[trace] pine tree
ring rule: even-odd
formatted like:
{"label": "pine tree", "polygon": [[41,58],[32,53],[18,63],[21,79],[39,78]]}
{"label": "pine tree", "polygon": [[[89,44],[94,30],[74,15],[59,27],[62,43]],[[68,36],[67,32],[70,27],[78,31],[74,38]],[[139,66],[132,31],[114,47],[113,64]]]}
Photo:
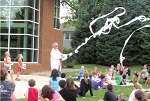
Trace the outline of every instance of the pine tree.
{"label": "pine tree", "polygon": [[[92,35],[89,29],[89,25],[91,21],[99,16],[109,13],[117,7],[123,7],[126,9],[127,13],[124,15],[120,17],[120,24],[117,26],[124,24],[129,21],[141,15],[143,15],[147,17],[150,15],[149,11],[150,9],[150,1],[144,0],[103,0],[82,0],[80,3],[78,11],[78,22],[76,28],[76,30],[73,35],[72,45],[74,49],[75,48],[79,45],[84,42],[85,38],[87,38]],[[88,43],[79,49],[79,53],[76,56],[78,62],[81,63],[95,63],[99,64],[106,65],[116,64],[119,60],[120,53],[123,47],[125,41],[133,31],[145,25],[145,24],[149,24],[149,22],[141,23],[140,21],[136,21],[131,24],[122,28],[118,29],[113,26],[109,34],[98,36],[96,38],[92,38]],[[150,31],[148,27],[147,29],[143,29],[135,32],[127,44],[122,55],[125,56],[124,64],[127,65],[131,65],[144,63],[148,63],[150,59],[150,47],[149,49],[150,43]],[[96,32],[103,27],[107,19],[107,18],[111,18],[115,16],[117,14],[122,12],[122,10],[118,10],[112,14],[107,17],[103,19],[98,20],[92,27],[94,31],[95,32]]]}
{"label": "pine tree", "polygon": [[[101,1],[103,0],[81,0],[80,5],[78,11],[78,22],[76,28],[76,30],[73,35],[72,38],[73,39],[71,45],[72,43],[73,48],[76,48],[85,41],[85,38],[87,38],[92,35],[92,34],[89,29],[89,25],[92,20],[99,15],[102,6],[101,5]],[[92,38],[87,44],[80,48],[78,53],[76,57],[79,63],[96,63],[96,56],[95,52],[96,54],[96,49],[95,44],[96,40]]]}

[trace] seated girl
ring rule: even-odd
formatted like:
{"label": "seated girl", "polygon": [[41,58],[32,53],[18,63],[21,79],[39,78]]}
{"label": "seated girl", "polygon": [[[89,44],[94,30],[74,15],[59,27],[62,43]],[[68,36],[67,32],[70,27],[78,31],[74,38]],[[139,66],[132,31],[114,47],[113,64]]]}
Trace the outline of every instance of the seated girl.
{"label": "seated girl", "polygon": [[56,91],[52,89],[49,85],[44,85],[41,91],[40,98],[41,101],[59,101],[57,100],[66,101],[64,100],[63,100],[62,96]]}
{"label": "seated girl", "polygon": [[103,81],[104,75],[99,76],[102,78],[100,78],[97,76],[95,71],[92,71],[92,79],[91,77],[92,83],[92,88],[95,88],[93,89],[98,90],[99,86],[100,88],[101,90],[103,86]]}
{"label": "seated girl", "polygon": [[109,69],[108,73],[106,75],[106,82],[107,82],[109,83],[107,84],[118,85],[121,83],[122,79],[123,78],[119,75],[114,76],[113,73],[111,69]]}

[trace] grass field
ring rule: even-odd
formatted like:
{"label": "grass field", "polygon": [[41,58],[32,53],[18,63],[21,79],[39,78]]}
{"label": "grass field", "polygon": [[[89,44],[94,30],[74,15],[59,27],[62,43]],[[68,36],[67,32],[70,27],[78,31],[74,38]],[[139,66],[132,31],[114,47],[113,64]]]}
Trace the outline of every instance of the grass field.
{"label": "grass field", "polygon": [[[106,89],[101,89],[103,90],[93,90],[94,95],[95,96],[91,97],[89,92],[87,93],[85,98],[79,97],[78,96],[77,101],[96,101],[103,98],[104,94],[106,91]],[[126,100],[128,100],[130,94],[133,89],[133,86],[114,86],[114,91],[116,95],[123,93]],[[80,65],[75,65],[75,67],[73,68],[80,69],[81,66],[83,65],[85,66],[85,70],[86,68],[90,74],[91,72],[92,71],[94,67],[98,67],[98,70],[102,72],[103,73],[105,73],[106,69],[109,69],[109,67],[98,65],[92,64],[82,64]],[[130,68],[131,70],[131,76],[129,76],[129,80],[130,80],[134,71],[138,71],[137,72],[142,70],[143,66],[131,66],[126,68]],[[67,72],[66,74],[67,76],[71,75],[73,77],[77,76],[75,74],[79,72]],[[143,88],[147,88],[150,87],[150,86],[145,86],[144,84],[144,80],[141,80],[140,83],[140,85],[141,83]],[[25,99],[17,99],[17,101],[25,101]],[[136,81],[137,80],[133,81],[136,82]]]}

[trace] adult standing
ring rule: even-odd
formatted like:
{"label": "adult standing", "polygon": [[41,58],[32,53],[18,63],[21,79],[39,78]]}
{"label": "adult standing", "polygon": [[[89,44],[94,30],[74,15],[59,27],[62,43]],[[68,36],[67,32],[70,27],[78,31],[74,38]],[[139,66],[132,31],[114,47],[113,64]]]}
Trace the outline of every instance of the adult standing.
{"label": "adult standing", "polygon": [[61,58],[62,54],[58,49],[58,43],[56,42],[55,41],[52,45],[53,48],[52,49],[50,55],[51,69],[51,70],[56,69],[57,69],[60,74],[61,70]]}

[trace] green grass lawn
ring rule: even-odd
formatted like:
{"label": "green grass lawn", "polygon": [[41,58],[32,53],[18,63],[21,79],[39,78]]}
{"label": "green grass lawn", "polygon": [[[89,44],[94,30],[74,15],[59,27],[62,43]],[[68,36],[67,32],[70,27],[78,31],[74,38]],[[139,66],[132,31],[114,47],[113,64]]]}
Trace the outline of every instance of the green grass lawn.
{"label": "green grass lawn", "polygon": [[[93,90],[94,96],[95,97],[91,97],[89,92],[87,93],[85,98],[79,97],[78,96],[77,101],[96,101],[103,98],[104,94],[106,91],[106,89],[101,89],[103,90]],[[128,100],[130,94],[133,89],[133,86],[114,86],[114,91],[116,95],[123,93],[126,100]],[[85,70],[86,68],[90,74],[91,72],[92,71],[94,67],[98,67],[98,70],[102,72],[103,73],[105,73],[106,69],[109,69],[109,67],[99,65],[91,64],[81,64],[79,65],[75,65],[74,68],[79,69],[81,69],[79,68],[83,65],[85,66]],[[143,66],[130,66],[125,68],[130,68],[131,70],[131,76],[129,76],[129,80],[131,80],[132,75],[134,71],[138,71],[137,72],[142,70]],[[67,72],[66,74],[67,76],[71,75],[73,77],[77,76],[75,74],[79,72]],[[144,80],[142,80],[141,79],[140,83],[140,85],[141,83],[143,88],[147,88],[149,87],[144,85]],[[17,99],[17,101],[25,101],[25,99]],[[137,78],[136,80],[133,82],[136,82]]]}

